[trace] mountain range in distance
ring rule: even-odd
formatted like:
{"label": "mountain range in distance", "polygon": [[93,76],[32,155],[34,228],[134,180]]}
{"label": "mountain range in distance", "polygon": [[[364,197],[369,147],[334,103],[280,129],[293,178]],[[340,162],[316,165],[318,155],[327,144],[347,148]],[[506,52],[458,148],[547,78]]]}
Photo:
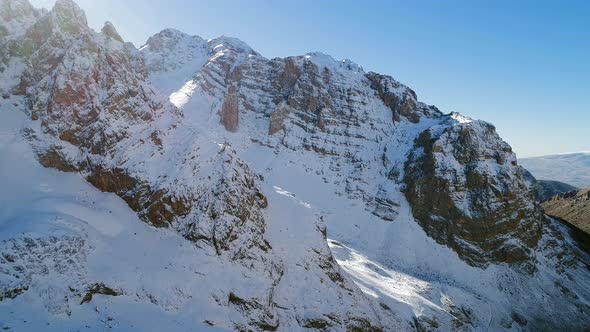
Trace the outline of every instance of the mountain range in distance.
{"label": "mountain range in distance", "polygon": [[539,180],[548,180],[559,181],[573,186],[579,188],[585,188],[590,187],[590,152],[579,152],[577,153],[568,153],[535,157],[525,158],[519,158],[519,163],[529,171]]}

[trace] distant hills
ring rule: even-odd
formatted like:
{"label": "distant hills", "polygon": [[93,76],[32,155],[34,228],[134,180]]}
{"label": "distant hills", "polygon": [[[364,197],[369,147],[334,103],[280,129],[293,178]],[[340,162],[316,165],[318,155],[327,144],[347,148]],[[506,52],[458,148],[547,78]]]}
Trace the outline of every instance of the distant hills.
{"label": "distant hills", "polygon": [[540,180],[552,180],[566,183],[579,188],[583,188],[590,187],[590,152],[575,153],[544,156],[520,159],[519,163],[532,173],[534,177]]}

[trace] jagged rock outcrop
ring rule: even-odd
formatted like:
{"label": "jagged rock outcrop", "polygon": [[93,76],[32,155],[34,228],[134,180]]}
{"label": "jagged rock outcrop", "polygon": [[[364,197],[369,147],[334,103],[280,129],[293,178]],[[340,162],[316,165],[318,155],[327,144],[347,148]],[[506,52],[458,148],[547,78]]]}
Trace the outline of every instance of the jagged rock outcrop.
{"label": "jagged rock outcrop", "polygon": [[83,147],[95,154],[103,154],[124,138],[130,136],[129,129],[136,125],[141,125],[164,113],[174,116],[175,110],[166,104],[152,89],[147,80],[147,71],[143,62],[132,45],[122,43],[105,34],[97,34],[87,27],[85,15],[72,1],[58,1],[52,11],[42,17],[28,30],[22,43],[36,51],[27,59],[29,64],[21,78],[18,90],[22,94],[26,94],[32,119],[39,119],[43,131],[79,147]]}
{"label": "jagged rock outcrop", "polygon": [[24,65],[21,57],[27,53],[21,38],[26,32],[28,27],[34,23],[41,14],[41,10],[37,10],[26,0],[19,1],[13,0],[1,0],[0,5],[0,73],[3,79],[0,83],[0,98],[7,99],[11,94],[15,84],[20,78],[20,73]]}
{"label": "jagged rock outcrop", "polygon": [[233,132],[237,131],[239,127],[238,97],[236,95],[236,90],[233,86],[228,89],[228,93],[223,102],[220,112],[220,119],[226,130]]}
{"label": "jagged rock outcrop", "polygon": [[282,130],[285,129],[284,122],[288,115],[290,111],[289,106],[283,105],[285,106],[280,106],[274,111],[270,115],[270,122],[268,132],[269,135],[273,135]]}
{"label": "jagged rock outcrop", "polygon": [[4,22],[10,22],[20,20],[28,17],[35,16],[37,10],[26,0],[17,1],[13,0],[11,1],[3,0],[0,4],[0,16]]}
{"label": "jagged rock outcrop", "polygon": [[449,245],[472,264],[483,265],[490,261],[515,262],[528,260],[541,235],[543,216],[538,206],[534,204],[532,193],[523,178],[523,174],[516,164],[516,158],[507,144],[500,140],[493,126],[483,122],[461,122],[449,117],[449,123],[458,122],[448,127],[436,127],[423,132],[416,141],[415,149],[410,155],[406,164],[404,181],[407,185],[405,192],[417,220],[431,236],[440,242]]}
{"label": "jagged rock outcrop", "polygon": [[397,82],[386,76],[371,72],[367,76],[371,82],[371,87],[375,89],[385,105],[391,109],[394,121],[400,121],[400,117],[404,116],[412,122],[418,122],[420,119],[419,113],[417,109],[417,97],[414,91],[406,88],[398,82]]}
{"label": "jagged rock outcrop", "polygon": [[103,34],[108,36],[119,42],[124,43],[124,41],[117,31],[113,24],[111,22],[107,21],[103,26],[104,27],[100,30]]}

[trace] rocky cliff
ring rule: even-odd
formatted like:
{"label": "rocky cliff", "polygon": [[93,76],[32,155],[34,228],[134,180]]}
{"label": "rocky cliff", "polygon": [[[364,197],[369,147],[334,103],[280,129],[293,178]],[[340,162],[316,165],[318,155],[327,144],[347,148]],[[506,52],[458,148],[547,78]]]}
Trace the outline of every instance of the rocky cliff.
{"label": "rocky cliff", "polygon": [[484,264],[491,261],[516,262],[530,260],[530,249],[535,248],[541,235],[541,230],[544,217],[539,207],[535,204],[533,193],[523,178],[522,170],[516,166],[516,159],[509,146],[501,140],[495,132],[495,128],[487,123],[460,120],[458,124],[448,127],[435,127],[421,133],[405,166],[406,195],[413,208],[414,215],[429,234],[439,242],[449,245],[473,264]]}

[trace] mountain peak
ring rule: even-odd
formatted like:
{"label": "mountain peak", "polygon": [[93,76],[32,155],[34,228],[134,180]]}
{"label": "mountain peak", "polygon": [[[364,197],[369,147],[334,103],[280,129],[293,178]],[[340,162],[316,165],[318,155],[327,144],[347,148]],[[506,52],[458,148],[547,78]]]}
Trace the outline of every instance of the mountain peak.
{"label": "mountain peak", "polygon": [[67,10],[79,11],[81,10],[77,3],[75,1],[71,0],[57,0],[54,5],[54,8],[69,9]]}
{"label": "mountain peak", "polygon": [[363,68],[359,65],[348,59],[344,59],[340,61],[335,60],[332,56],[322,52],[316,51],[304,54],[304,58],[313,62],[318,66],[333,69],[343,66],[346,68],[354,71],[363,72]]}
{"label": "mountain peak", "polygon": [[124,42],[114,26],[110,21],[106,21],[104,24],[103,28],[101,30],[102,33],[120,42]]}
{"label": "mountain peak", "polygon": [[179,30],[172,28],[167,28],[163,30],[148,38],[148,39],[144,45],[140,47],[140,50],[147,49],[154,51],[159,51],[164,52],[168,51],[178,45],[183,43],[186,44],[206,44],[205,40],[199,36],[193,35],[188,34]]}
{"label": "mountain peak", "polygon": [[243,41],[239,39],[234,37],[221,36],[216,38],[208,40],[208,44],[213,50],[217,50],[220,48],[224,48],[233,50],[239,53],[245,53],[257,55],[258,53],[255,51],[247,44]]}
{"label": "mountain peak", "polygon": [[26,0],[0,0],[0,18],[7,21],[12,21],[10,20],[26,17],[33,14],[35,10],[33,6]]}
{"label": "mountain peak", "polygon": [[54,6],[50,12],[56,23],[65,31],[71,33],[79,33],[83,27],[87,27],[87,21],[86,16],[84,12],[74,1],[70,0],[57,0]]}
{"label": "mountain peak", "polygon": [[157,37],[177,38],[185,38],[190,37],[192,36],[188,34],[179,30],[172,28],[166,28],[161,31],[152,37],[159,36]]}

